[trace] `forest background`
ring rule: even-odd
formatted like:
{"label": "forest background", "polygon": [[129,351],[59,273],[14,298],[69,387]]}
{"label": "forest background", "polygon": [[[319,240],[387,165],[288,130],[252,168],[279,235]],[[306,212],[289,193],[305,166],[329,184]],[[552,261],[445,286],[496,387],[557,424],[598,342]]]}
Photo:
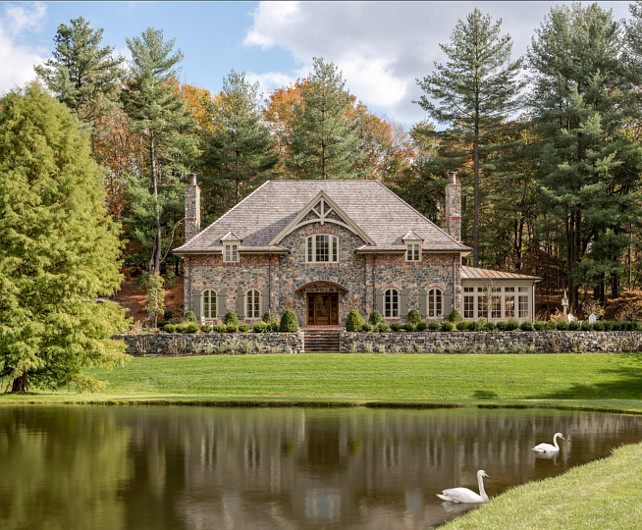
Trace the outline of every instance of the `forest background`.
{"label": "forest background", "polygon": [[239,72],[229,72],[219,93],[179,82],[178,71],[183,54],[172,38],[152,27],[126,41],[132,60],[128,62],[114,51],[119,43],[103,44],[103,31],[81,17],[60,25],[54,39],[52,57],[36,69],[39,81],[81,121],[91,137],[92,158],[102,167],[109,216],[122,225],[125,270],[153,292],[173,283],[182,272],[180,262],[170,251],[183,242],[184,188],[190,173],[197,173],[202,190],[202,227],[209,224],[268,179],[376,178],[441,227],[443,223],[443,196],[448,171],[455,170],[463,186],[462,241],[475,249],[467,264],[542,276],[539,291],[545,298],[567,288],[573,310],[598,311],[610,300],[623,311],[638,311],[642,278],[641,194],[642,156],[640,88],[642,84],[642,3],[634,2],[627,20],[619,21],[597,4],[565,4],[553,7],[535,32],[525,57],[512,58],[512,39],[491,16],[475,9],[455,25],[449,42],[440,44],[447,59],[417,81],[424,94],[416,103],[426,111],[426,119],[408,128],[375,115],[346,86],[341,72],[334,64],[315,57],[312,71],[294,83],[263,94]]}

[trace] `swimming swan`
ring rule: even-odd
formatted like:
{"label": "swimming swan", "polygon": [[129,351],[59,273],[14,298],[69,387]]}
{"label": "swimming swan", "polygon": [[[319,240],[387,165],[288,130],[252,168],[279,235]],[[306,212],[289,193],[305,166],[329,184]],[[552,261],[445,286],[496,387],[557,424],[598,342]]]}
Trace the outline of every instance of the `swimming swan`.
{"label": "swimming swan", "polygon": [[479,470],[477,473],[477,477],[480,494],[478,494],[467,488],[461,487],[443,490],[441,494],[437,494],[437,497],[445,501],[456,503],[483,503],[489,500],[489,498],[484,490],[483,477],[489,477],[484,470]]}
{"label": "swimming swan", "polygon": [[532,448],[532,452],[533,451],[538,454],[549,453],[558,453],[560,449],[558,444],[557,439],[558,438],[565,440],[563,434],[558,432],[559,433],[555,433],[553,440],[553,445],[545,443],[541,443]]}

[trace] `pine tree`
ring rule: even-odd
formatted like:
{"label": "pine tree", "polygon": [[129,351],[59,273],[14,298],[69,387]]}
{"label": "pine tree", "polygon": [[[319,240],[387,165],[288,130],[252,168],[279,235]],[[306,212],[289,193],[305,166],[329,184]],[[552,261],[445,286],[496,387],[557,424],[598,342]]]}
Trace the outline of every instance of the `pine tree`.
{"label": "pine tree", "polygon": [[313,73],[305,80],[300,80],[300,100],[295,102],[292,133],[289,147],[293,154],[290,170],[301,178],[305,179],[354,178],[359,176],[356,169],[362,155],[358,148],[361,142],[358,132],[359,116],[355,108],[355,98],[345,90],[345,82],[336,65],[324,62],[322,58],[313,58]]}
{"label": "pine tree", "polygon": [[59,388],[72,383],[81,388],[97,384],[82,373],[82,368],[89,365],[114,366],[125,361],[124,343],[108,339],[126,327],[123,308],[111,302],[99,303],[98,297],[109,295],[120,285],[119,258],[122,248],[119,238],[119,227],[106,214],[100,170],[90,156],[89,139],[67,108],[46,94],[38,84],[32,84],[22,92],[12,92],[0,99],[0,260],[0,379],[11,382],[14,391],[28,391],[30,383],[42,388]]}
{"label": "pine tree", "polygon": [[634,194],[639,185],[642,166],[642,150],[636,142],[625,134],[626,121],[636,114],[640,97],[629,88],[635,83],[622,56],[624,45],[620,23],[614,20],[610,11],[605,11],[596,4],[585,7],[577,3],[553,8],[536,33],[529,51],[529,60],[533,73],[534,89],[531,102],[543,146],[540,158],[541,185],[546,208],[556,219],[564,236],[570,303],[572,307],[577,307],[579,285],[592,283],[599,298],[604,299],[606,282],[611,282],[613,295],[617,296],[618,277],[622,271],[621,257],[628,245],[628,226],[639,222],[640,210]]}
{"label": "pine tree", "polygon": [[[146,184],[152,199],[145,202],[151,207],[143,218],[143,223],[152,218],[154,225],[154,237],[151,246],[150,273],[159,272],[163,257],[163,232],[171,232],[171,225],[182,217],[182,194],[181,177],[189,172],[188,167],[198,155],[197,140],[191,133],[196,124],[179,92],[175,68],[183,56],[180,50],[174,52],[174,39],[164,42],[163,31],[148,27],[141,36],[126,40],[132,55],[133,65],[127,85],[122,95],[125,110],[129,118],[130,127],[144,139],[145,163],[135,178],[142,181],[131,186],[140,192]],[[130,221],[142,247],[149,248],[149,233],[139,231],[139,218],[132,216]]]}
{"label": "pine tree", "polygon": [[226,190],[230,200],[226,201],[225,210],[236,204],[250,192],[270,177],[278,161],[270,131],[264,122],[259,102],[258,83],[251,85],[245,80],[245,74],[232,71],[224,80],[223,89],[215,100],[211,100],[213,125],[213,131],[207,135],[203,148],[203,183],[205,188],[210,188],[212,192]]}
{"label": "pine tree", "polygon": [[479,262],[479,242],[480,188],[479,184],[480,150],[486,141],[485,135],[499,124],[521,105],[518,96],[521,86],[516,77],[522,60],[511,61],[512,42],[509,35],[501,35],[501,18],[496,22],[476,8],[464,20],[458,20],[451,36],[451,44],[439,44],[449,60],[444,64],[435,64],[435,72],[417,81],[425,93],[417,103],[440,123],[457,124],[465,128],[470,137],[473,163],[474,184],[473,246],[475,267]]}

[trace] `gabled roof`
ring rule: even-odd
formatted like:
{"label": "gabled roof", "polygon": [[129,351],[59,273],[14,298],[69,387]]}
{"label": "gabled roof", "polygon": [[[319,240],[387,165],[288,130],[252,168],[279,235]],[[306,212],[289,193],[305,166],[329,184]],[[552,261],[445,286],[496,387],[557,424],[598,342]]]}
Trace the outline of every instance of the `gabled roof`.
{"label": "gabled roof", "polygon": [[238,251],[262,248],[284,249],[277,244],[298,223],[312,210],[320,198],[324,198],[336,213],[338,219],[347,225],[365,241],[361,249],[367,251],[402,251],[406,248],[402,238],[411,230],[423,240],[422,249],[426,251],[449,251],[468,253],[471,249],[457,241],[377,181],[351,180],[340,180],[286,181],[267,181],[216,221],[173,252],[179,254],[202,253],[220,253],[222,249],[221,239],[229,232],[233,232],[244,242]]}
{"label": "gabled roof", "polygon": [[242,241],[240,237],[235,234],[234,232],[230,231],[221,238],[221,242],[228,241]]}
{"label": "gabled roof", "polygon": [[542,281],[541,277],[492,270],[466,266],[461,266],[461,280],[484,280],[488,281],[515,280]]}
{"label": "gabled roof", "polygon": [[412,230],[411,230],[402,237],[402,241],[422,241],[422,238]]}

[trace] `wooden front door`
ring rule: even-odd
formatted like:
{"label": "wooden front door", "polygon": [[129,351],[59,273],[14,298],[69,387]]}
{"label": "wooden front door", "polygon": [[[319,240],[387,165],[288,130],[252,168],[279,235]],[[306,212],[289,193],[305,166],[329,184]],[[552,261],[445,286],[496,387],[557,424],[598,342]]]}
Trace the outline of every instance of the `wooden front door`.
{"label": "wooden front door", "polygon": [[307,300],[308,312],[307,325],[338,325],[338,293],[307,293]]}

